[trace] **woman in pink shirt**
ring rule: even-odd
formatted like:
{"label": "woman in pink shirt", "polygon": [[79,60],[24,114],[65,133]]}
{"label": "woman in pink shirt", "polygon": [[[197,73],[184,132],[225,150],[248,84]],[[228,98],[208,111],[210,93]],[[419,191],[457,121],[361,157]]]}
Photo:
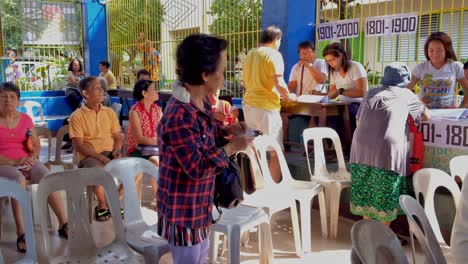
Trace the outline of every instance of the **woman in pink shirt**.
{"label": "woman in pink shirt", "polygon": [[[25,187],[27,183],[37,184],[49,172],[47,168],[42,164],[38,162],[38,158],[40,151],[40,146],[38,138],[34,131],[34,126],[32,120],[28,115],[21,113],[16,110],[19,105],[20,91],[16,85],[10,82],[0,83],[0,177],[4,177],[16,181]],[[59,193],[54,193],[49,196],[48,201],[52,209],[57,216],[60,228],[58,232],[61,237],[68,238],[67,220],[62,200]],[[16,224],[17,242],[17,248],[19,252],[26,252],[26,245],[24,235],[24,226],[21,209],[19,203],[12,198],[12,208],[14,219]]]}

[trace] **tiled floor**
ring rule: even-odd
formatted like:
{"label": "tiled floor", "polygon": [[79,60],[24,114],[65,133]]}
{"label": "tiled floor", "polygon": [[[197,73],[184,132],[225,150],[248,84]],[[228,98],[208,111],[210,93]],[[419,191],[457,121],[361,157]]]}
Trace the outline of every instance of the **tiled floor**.
{"label": "tiled floor", "polygon": [[[339,224],[337,240],[321,238],[320,218],[318,211],[312,211],[312,252],[307,254],[300,258],[295,255],[291,224],[289,210],[278,212],[272,219],[272,230],[274,249],[274,263],[283,263],[287,264],[302,263],[322,263],[325,261],[329,263],[350,263],[349,257],[351,245],[350,232],[353,223],[350,220],[341,218]],[[3,232],[0,241],[0,247],[5,258],[6,263],[13,263],[21,258],[22,254],[16,253],[16,235],[13,220],[9,209],[6,217],[7,221],[2,228]],[[103,223],[93,222],[92,227],[95,241],[98,246],[104,245],[113,239],[112,226],[111,222]],[[248,245],[241,247],[241,263],[258,263],[258,240],[255,232],[251,232]],[[143,205],[146,206],[142,209],[144,217],[149,223],[154,223],[156,219],[156,213],[151,209],[151,194],[149,185],[144,182],[145,186],[143,194]],[[67,254],[66,240],[60,239],[55,230],[52,233],[52,242],[54,254]],[[36,245],[39,256],[39,263],[45,263],[44,258],[44,250],[40,240],[41,234],[36,226]],[[227,253],[225,253],[217,259],[219,263],[228,263],[227,257]],[[162,258],[160,263],[172,263],[170,253]],[[411,251],[410,246],[405,246],[405,252],[411,261]],[[419,250],[417,254],[418,263],[422,262],[423,258]]]}

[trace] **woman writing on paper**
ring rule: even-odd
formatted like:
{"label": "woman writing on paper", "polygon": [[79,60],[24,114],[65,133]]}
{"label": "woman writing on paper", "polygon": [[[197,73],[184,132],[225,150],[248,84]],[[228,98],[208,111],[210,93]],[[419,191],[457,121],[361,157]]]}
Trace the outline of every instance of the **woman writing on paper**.
{"label": "woman writing on paper", "polygon": [[368,85],[367,74],[364,68],[360,63],[350,60],[341,43],[333,43],[326,46],[323,52],[323,55],[326,61],[329,65],[329,74],[330,84],[328,94],[329,99],[333,99],[340,96],[342,101],[350,103],[349,110],[351,122],[351,126],[355,127],[355,118],[364,94],[368,91]]}

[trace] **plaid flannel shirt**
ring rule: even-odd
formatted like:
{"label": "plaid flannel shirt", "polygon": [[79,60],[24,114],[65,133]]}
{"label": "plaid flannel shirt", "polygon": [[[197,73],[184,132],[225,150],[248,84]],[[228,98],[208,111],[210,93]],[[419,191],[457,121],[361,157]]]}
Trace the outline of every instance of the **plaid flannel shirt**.
{"label": "plaid flannel shirt", "polygon": [[208,101],[205,101],[205,113],[191,103],[184,103],[172,97],[169,101],[157,129],[158,133],[158,144],[160,152],[160,163],[158,183],[157,202],[158,214],[164,218],[168,223],[191,228],[205,228],[211,225],[212,218],[211,214],[213,203],[215,177],[228,165],[228,158],[224,151],[216,146],[215,140],[218,135],[219,124],[215,120]]}

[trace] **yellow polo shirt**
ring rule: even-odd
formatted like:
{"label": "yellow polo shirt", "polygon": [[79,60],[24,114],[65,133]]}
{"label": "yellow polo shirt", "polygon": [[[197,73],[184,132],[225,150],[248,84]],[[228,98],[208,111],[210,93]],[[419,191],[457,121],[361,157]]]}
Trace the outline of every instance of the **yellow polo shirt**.
{"label": "yellow polo shirt", "polygon": [[[112,151],[114,142],[112,135],[114,133],[120,132],[121,130],[118,119],[113,109],[101,105],[100,110],[97,112],[88,108],[85,104],[82,107],[73,112],[70,118],[69,129],[70,138],[83,138],[84,144],[93,149],[97,152],[100,153],[104,151]],[[86,157],[79,154],[79,160],[80,160]]]}
{"label": "yellow polo shirt", "polygon": [[259,47],[250,51],[244,61],[242,75],[245,88],[245,93],[243,98],[243,102],[250,106],[267,110],[280,110],[281,107],[279,94],[276,90],[274,82],[275,75],[283,75],[284,69],[284,64],[282,56],[278,51],[270,47]]}
{"label": "yellow polo shirt", "polygon": [[117,85],[116,78],[113,73],[109,70],[104,75],[101,71],[100,75],[108,80],[108,88],[109,90],[113,90],[117,89]]}

